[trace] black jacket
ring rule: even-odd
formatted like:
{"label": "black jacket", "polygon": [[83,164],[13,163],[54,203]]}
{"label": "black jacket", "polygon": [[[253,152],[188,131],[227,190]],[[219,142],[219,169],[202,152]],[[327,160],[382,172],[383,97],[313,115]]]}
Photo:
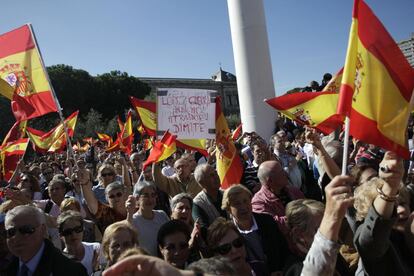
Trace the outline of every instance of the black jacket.
{"label": "black jacket", "polygon": [[282,271],[284,266],[286,257],[289,253],[288,245],[283,235],[280,231],[277,225],[272,216],[266,214],[252,213],[256,221],[264,252],[267,257],[268,268],[270,272]]}
{"label": "black jacket", "polygon": [[[86,276],[87,272],[81,263],[71,260],[64,256],[49,240],[45,240],[45,245],[43,254],[35,271],[33,276],[45,276],[52,275],[69,276],[73,275]],[[6,276],[13,276],[17,275],[19,268],[19,261],[17,257],[15,257],[10,264],[6,270],[0,274]]]}

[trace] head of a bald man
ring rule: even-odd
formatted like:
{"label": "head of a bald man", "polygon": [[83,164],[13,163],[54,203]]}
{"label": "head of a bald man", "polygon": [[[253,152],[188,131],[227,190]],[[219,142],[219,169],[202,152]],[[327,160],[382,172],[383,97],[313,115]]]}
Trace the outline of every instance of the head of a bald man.
{"label": "head of a bald man", "polygon": [[258,178],[261,184],[267,186],[273,193],[277,194],[284,188],[288,185],[288,178],[286,173],[283,169],[279,162],[274,160],[270,161],[266,161],[262,163],[259,167],[258,172]]}

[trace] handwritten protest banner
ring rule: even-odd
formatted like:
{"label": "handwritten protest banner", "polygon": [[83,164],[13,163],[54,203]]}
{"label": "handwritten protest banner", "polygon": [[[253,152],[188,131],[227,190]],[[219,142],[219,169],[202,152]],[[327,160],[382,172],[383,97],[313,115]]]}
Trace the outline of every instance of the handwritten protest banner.
{"label": "handwritten protest banner", "polygon": [[159,88],[157,91],[157,131],[160,136],[167,130],[172,134],[177,135],[177,139],[215,139],[215,105],[214,98],[218,93],[213,90],[192,89],[178,88]]}

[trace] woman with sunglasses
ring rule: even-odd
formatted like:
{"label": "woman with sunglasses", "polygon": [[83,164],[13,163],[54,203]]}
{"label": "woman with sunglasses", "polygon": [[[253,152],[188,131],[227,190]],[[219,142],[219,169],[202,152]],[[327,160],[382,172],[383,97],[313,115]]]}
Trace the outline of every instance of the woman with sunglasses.
{"label": "woman with sunglasses", "polygon": [[154,210],[157,198],[157,189],[154,183],[145,181],[141,181],[136,184],[134,189],[133,196],[130,195],[126,203],[127,213],[128,211],[127,220],[139,231],[139,238],[140,246],[149,252],[150,255],[157,256],[157,235],[158,231],[162,225],[169,221],[169,219],[165,212],[161,210]]}
{"label": "woman with sunglasses", "polygon": [[177,220],[171,220],[163,225],[158,232],[157,240],[160,253],[160,257],[173,266],[179,269],[184,269],[188,265],[189,261],[190,254],[189,243],[191,233],[189,227],[183,221]]}
{"label": "woman with sunglasses", "polygon": [[96,242],[91,243],[89,242],[83,242],[84,224],[83,218],[79,212],[71,211],[65,211],[58,216],[57,222],[60,236],[65,245],[63,252],[64,253],[82,264],[86,268],[88,275],[94,272],[98,262],[98,257],[100,249],[100,244]]}
{"label": "woman with sunglasses", "polygon": [[219,217],[209,226],[207,234],[207,241],[209,248],[211,252],[214,256],[222,256],[227,258],[230,262],[232,266],[236,271],[236,275],[245,276],[258,275],[260,274],[255,274],[250,265],[246,260],[247,256],[243,238],[238,231],[235,225],[231,222],[227,221],[223,218]]}
{"label": "woman with sunglasses", "polygon": [[96,197],[101,203],[108,204],[107,199],[105,195],[105,188],[111,183],[115,181],[121,182],[127,187],[131,187],[131,182],[127,165],[126,161],[124,157],[119,157],[117,160],[122,167],[122,176],[116,174],[116,170],[112,165],[105,163],[99,167],[98,172],[98,179],[99,183],[95,186],[93,186],[92,190]]}

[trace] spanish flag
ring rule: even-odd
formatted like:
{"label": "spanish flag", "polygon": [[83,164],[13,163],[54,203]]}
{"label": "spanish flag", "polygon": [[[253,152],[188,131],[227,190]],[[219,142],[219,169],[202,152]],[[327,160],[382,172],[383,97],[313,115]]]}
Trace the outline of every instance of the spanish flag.
{"label": "spanish flag", "polygon": [[132,124],[132,115],[131,111],[129,111],[127,117],[126,122],[123,124],[121,120],[122,127],[121,132],[119,137],[120,141],[121,149],[125,151],[126,153],[130,154],[132,149],[132,145],[134,137],[133,129]]}
{"label": "spanish flag", "polygon": [[353,16],[343,76],[340,91],[340,97],[338,105],[338,113],[350,117],[350,135],[367,143],[373,144],[396,153],[406,159],[410,158],[407,144],[406,129],[409,115],[412,110],[412,98],[414,86],[414,70],[410,65],[395,42],[382,24],[365,2],[361,0],[355,0],[354,5]]}
{"label": "spanish flag", "polygon": [[52,112],[56,112],[57,108],[51,90],[43,63],[33,35],[32,27],[28,24],[0,36],[0,78],[6,81],[13,89],[13,93],[7,92],[1,93],[11,100],[12,110],[17,121],[22,121],[37,117]]}
{"label": "spanish flag", "polygon": [[[157,130],[156,119],[157,116],[156,111],[156,103],[152,102],[141,100],[131,96],[130,99],[131,103],[135,108],[142,123],[142,126],[147,134],[151,136],[156,136],[156,128]],[[205,156],[209,155],[206,150],[206,139],[178,139],[176,142],[177,146],[185,149],[198,151]]]}
{"label": "spanish flag", "polygon": [[235,141],[239,138],[242,133],[242,123],[240,123],[240,124],[232,133],[232,139]]}
{"label": "spanish flag", "polygon": [[8,143],[9,141],[13,141],[18,140],[25,137],[25,134],[27,125],[27,121],[23,121],[19,122],[16,122],[8,132],[3,140],[2,145],[4,145]]}
{"label": "spanish flag", "polygon": [[327,84],[322,91],[323,92],[332,92],[339,93],[344,68],[342,67],[332,78]]}
{"label": "spanish flag", "polygon": [[154,143],[150,153],[147,159],[143,165],[143,169],[145,170],[145,168],[149,165],[153,163],[156,163],[166,159],[172,155],[176,150],[176,135],[172,135],[167,131],[161,139],[161,140]]}
{"label": "spanish flag", "polygon": [[133,107],[135,108],[142,123],[142,126],[147,134],[151,136],[156,136],[156,106],[155,102],[151,102],[138,99],[134,97],[130,96],[130,100]]}
{"label": "spanish flag", "polygon": [[106,134],[96,132],[98,133],[96,133],[97,135],[99,140],[104,141],[108,141],[112,140],[112,137]]}
{"label": "spanish flag", "polygon": [[239,184],[243,173],[243,168],[240,157],[237,151],[230,133],[226,119],[222,111],[221,106],[221,100],[219,96],[216,99],[216,167],[221,183],[221,187],[225,189],[235,184]]}
{"label": "spanish flag", "polygon": [[292,93],[266,100],[265,102],[289,118],[303,125],[309,126],[318,130],[325,134],[329,134],[342,125],[343,121],[342,116],[336,114],[336,110],[339,96],[336,92],[304,92],[302,93]]}
{"label": "spanish flag", "polygon": [[[44,153],[47,152],[53,152],[62,151],[66,145],[66,135],[62,123],[61,123],[47,133],[31,128],[27,128],[26,131],[29,137],[33,144],[35,151]],[[76,111],[68,117],[65,120],[69,136],[69,137],[73,137],[79,111]]]}
{"label": "spanish flag", "polygon": [[10,142],[6,144],[1,146],[1,150],[0,154],[2,167],[2,173],[4,177],[7,181],[11,178],[14,172],[21,157],[25,154],[29,140],[29,139],[25,138],[14,141]]}

